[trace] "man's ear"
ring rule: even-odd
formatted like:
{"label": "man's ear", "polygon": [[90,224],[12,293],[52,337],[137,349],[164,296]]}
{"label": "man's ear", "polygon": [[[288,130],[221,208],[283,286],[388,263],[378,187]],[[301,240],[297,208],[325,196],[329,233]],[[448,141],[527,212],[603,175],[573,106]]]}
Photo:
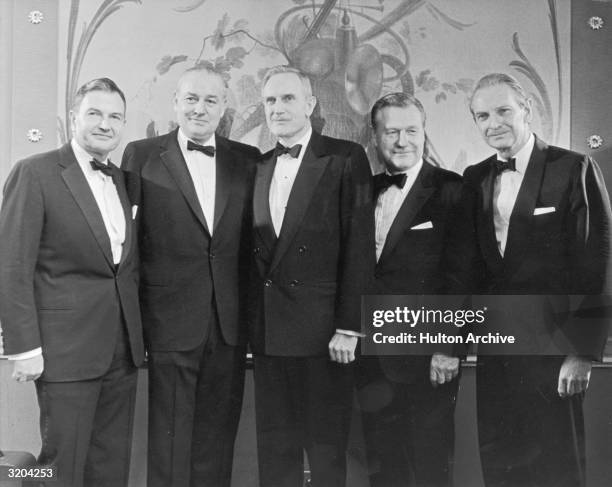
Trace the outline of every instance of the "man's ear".
{"label": "man's ear", "polygon": [[309,118],[312,114],[317,103],[317,98],[312,95],[308,98],[307,103],[307,115]]}
{"label": "man's ear", "polygon": [[75,122],[76,114],[72,108],[69,112],[70,127],[71,127],[72,136],[74,136],[75,132]]}
{"label": "man's ear", "polygon": [[524,107],[525,113],[525,120],[527,123],[531,123],[533,119],[533,103],[531,98],[527,98],[525,101]]}
{"label": "man's ear", "polygon": [[376,132],[375,128],[372,127],[370,132],[371,132],[370,136],[370,140],[373,148],[378,148],[376,133]]}

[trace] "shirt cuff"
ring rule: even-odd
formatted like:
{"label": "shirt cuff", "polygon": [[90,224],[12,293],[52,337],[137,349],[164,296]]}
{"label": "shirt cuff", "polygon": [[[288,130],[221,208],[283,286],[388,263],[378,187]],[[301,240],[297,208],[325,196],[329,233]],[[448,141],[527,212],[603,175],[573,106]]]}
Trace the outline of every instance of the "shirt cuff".
{"label": "shirt cuff", "polygon": [[38,348],[25,352],[13,355],[9,355],[5,356],[7,357],[9,361],[19,360],[23,360],[33,358],[42,354],[42,349],[43,348],[39,347]]}
{"label": "shirt cuff", "polygon": [[339,329],[335,329],[336,333],[354,337],[357,337],[364,338],[366,335],[362,333],[351,330]]}

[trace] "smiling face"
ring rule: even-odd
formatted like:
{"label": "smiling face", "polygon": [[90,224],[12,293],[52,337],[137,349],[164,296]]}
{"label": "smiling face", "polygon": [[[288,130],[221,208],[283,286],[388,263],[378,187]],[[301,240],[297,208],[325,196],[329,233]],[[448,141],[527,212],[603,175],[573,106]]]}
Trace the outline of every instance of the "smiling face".
{"label": "smiling face", "polygon": [[392,174],[404,172],[412,167],[420,161],[423,155],[425,140],[425,134],[421,112],[415,105],[404,107],[389,106],[381,109],[376,116],[375,137],[375,143],[379,159],[385,166],[388,172]]}
{"label": "smiling face", "polygon": [[125,105],[119,93],[96,90],[86,93],[77,107],[70,111],[70,115],[73,135],[78,144],[92,156],[101,161],[105,160],[110,152],[118,146],[125,123]]}
{"label": "smiling face", "polygon": [[213,135],[226,108],[226,92],[224,83],[218,75],[203,70],[186,72],[179,81],[175,95],[174,106],[177,122],[186,136],[198,143],[204,143]]}
{"label": "smiling face", "polygon": [[303,135],[310,125],[310,118],[317,100],[310,94],[298,76],[294,73],[280,73],[271,76],[263,88],[262,92],[267,124],[271,133],[277,137],[287,145],[291,145]]}
{"label": "smiling face", "polygon": [[471,109],[477,126],[486,143],[505,157],[512,157],[522,148],[529,138],[531,132],[530,125],[532,114],[530,100],[521,101],[513,90],[505,84],[497,84],[482,88],[476,92],[473,98]]}

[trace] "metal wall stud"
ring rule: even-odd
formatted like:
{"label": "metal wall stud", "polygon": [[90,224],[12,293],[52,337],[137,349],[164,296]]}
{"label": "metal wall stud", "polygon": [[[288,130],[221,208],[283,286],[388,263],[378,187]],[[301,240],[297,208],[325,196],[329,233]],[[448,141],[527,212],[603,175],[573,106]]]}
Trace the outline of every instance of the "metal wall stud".
{"label": "metal wall stud", "polygon": [[594,134],[587,138],[587,143],[590,149],[596,149],[600,148],[603,144],[603,139],[600,135]]}
{"label": "metal wall stud", "polygon": [[39,24],[44,20],[44,16],[42,12],[37,10],[34,10],[29,12],[28,16],[28,20],[33,24]]}
{"label": "metal wall stud", "polygon": [[595,16],[593,16],[588,19],[587,23],[592,30],[600,30],[604,25],[604,21],[601,17]]}
{"label": "metal wall stud", "polygon": [[32,128],[27,131],[27,137],[30,142],[34,143],[38,142],[43,138],[43,134],[41,130],[36,128]]}

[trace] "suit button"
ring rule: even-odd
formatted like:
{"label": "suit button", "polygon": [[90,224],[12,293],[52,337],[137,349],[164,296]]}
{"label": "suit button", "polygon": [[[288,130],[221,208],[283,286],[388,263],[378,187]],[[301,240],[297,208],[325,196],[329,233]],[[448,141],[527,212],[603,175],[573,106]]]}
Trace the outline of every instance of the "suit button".
{"label": "suit button", "polygon": [[255,247],[254,249],[253,247],[253,254],[257,254],[260,253],[260,249],[259,247]]}
{"label": "suit button", "polygon": [[215,257],[215,256],[214,252],[210,252],[209,255],[210,259],[214,259]]}
{"label": "suit button", "polygon": [[299,285],[300,283],[300,281],[298,280],[292,280],[289,285],[292,287],[295,287]]}
{"label": "suit button", "polygon": [[272,281],[270,279],[266,279],[264,282],[264,284],[266,287],[270,287],[272,285]]}
{"label": "suit button", "polygon": [[301,246],[298,248],[298,252],[301,254],[303,254],[307,251],[307,247],[305,246]]}

